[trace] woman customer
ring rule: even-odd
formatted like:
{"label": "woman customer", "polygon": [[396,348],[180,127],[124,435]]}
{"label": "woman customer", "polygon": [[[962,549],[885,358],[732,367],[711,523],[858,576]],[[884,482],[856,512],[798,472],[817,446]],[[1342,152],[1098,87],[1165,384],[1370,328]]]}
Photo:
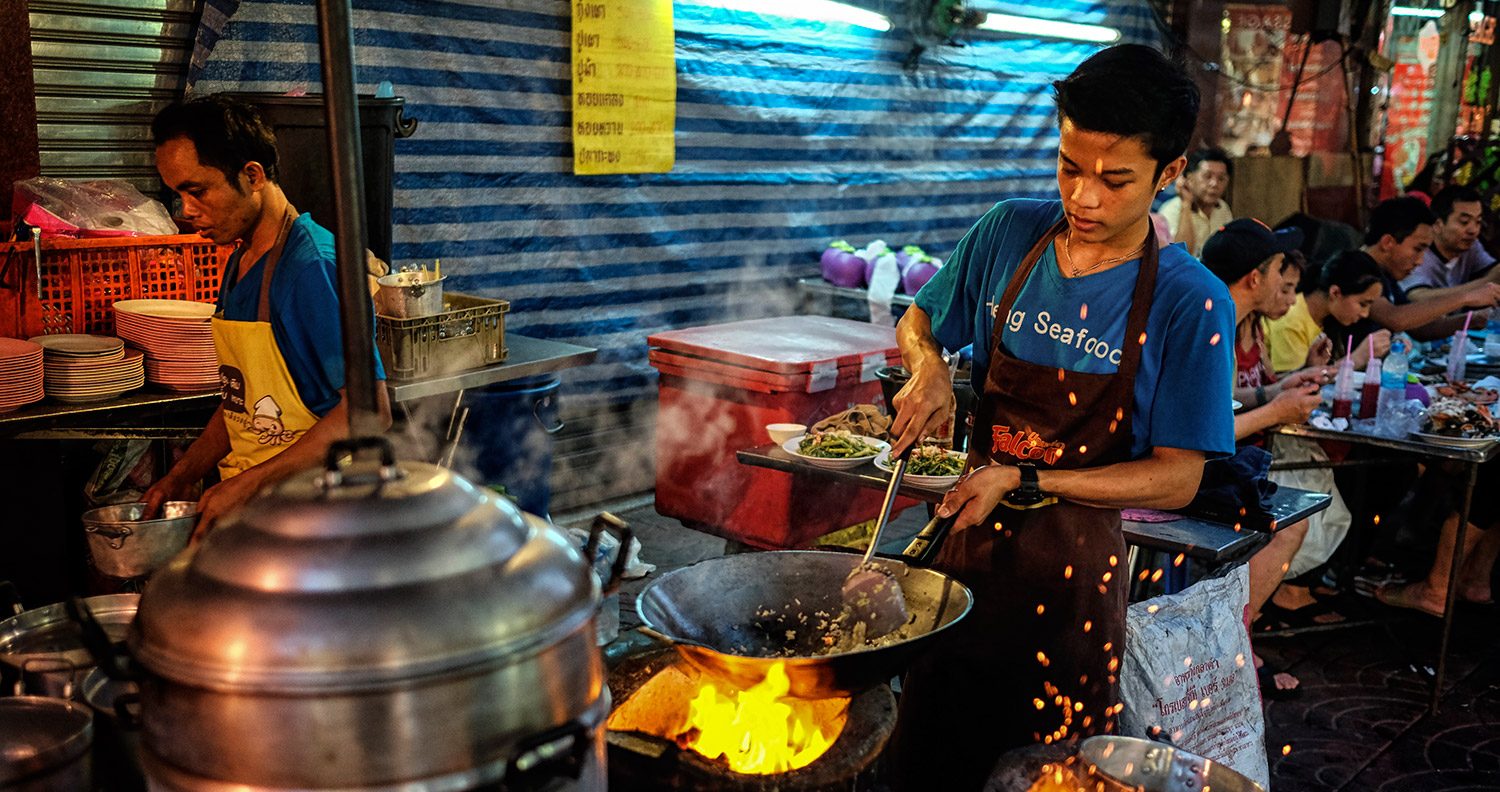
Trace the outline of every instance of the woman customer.
{"label": "woman customer", "polygon": [[[1292,371],[1304,368],[1324,332],[1325,321],[1331,319],[1340,326],[1349,327],[1368,317],[1372,305],[1383,294],[1379,268],[1364,255],[1353,255],[1358,251],[1347,251],[1324,266],[1321,277],[1313,279],[1284,316],[1269,323],[1266,332],[1273,367],[1276,372]],[[1374,357],[1382,357],[1390,350],[1390,331],[1380,330],[1370,334],[1353,352],[1353,365],[1360,370],[1367,364],[1373,350]],[[1333,359],[1341,359],[1345,350],[1333,348]]]}

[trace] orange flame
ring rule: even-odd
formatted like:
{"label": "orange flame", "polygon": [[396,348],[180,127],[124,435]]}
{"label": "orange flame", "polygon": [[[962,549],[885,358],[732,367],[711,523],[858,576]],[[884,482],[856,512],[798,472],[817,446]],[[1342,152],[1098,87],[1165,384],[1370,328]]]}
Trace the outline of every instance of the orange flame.
{"label": "orange flame", "polygon": [[748,690],[723,692],[712,681],[706,681],[690,704],[688,719],[680,743],[711,759],[723,758],[731,770],[744,774],[771,774],[788,772],[808,765],[826,752],[840,734],[847,720],[848,699],[829,699],[814,701],[787,698],[790,686],[784,663],[776,663],[770,670],[765,680]]}

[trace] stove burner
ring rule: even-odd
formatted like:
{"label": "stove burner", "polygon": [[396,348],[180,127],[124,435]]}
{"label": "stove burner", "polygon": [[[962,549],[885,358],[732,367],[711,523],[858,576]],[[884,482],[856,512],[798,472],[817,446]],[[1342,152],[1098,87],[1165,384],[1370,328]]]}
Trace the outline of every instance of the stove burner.
{"label": "stove burner", "polygon": [[[607,731],[610,789],[614,792],[657,792],[664,790],[715,792],[730,790],[748,790],[786,792],[809,792],[865,790],[874,789],[879,757],[894,728],[896,712],[894,697],[888,687],[880,686],[856,695],[850,701],[845,728],[825,753],[807,766],[785,773],[766,775],[745,775],[731,771],[719,761],[709,759],[670,740],[637,732]],[[683,662],[673,650],[656,650],[624,659],[611,673],[608,681],[614,702],[619,706],[657,673]]]}

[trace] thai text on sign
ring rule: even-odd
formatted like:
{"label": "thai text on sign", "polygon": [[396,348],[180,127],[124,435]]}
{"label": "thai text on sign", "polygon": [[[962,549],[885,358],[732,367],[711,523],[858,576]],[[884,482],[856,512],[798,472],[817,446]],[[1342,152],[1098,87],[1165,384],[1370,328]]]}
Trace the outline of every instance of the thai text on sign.
{"label": "thai text on sign", "polygon": [[580,175],[670,172],[675,159],[675,46],[671,0],[576,0],[572,5],[572,54],[574,173]]}

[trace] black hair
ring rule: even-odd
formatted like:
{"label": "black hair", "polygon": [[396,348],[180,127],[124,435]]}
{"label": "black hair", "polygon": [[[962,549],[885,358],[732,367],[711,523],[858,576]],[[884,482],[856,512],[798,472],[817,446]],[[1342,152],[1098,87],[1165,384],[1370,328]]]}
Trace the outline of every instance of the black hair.
{"label": "black hair", "polygon": [[1454,184],[1449,184],[1432,197],[1431,210],[1437,221],[1446,221],[1451,215],[1457,203],[1482,203],[1482,195],[1472,187]]}
{"label": "black hair", "polygon": [[1193,173],[1205,162],[1218,162],[1225,166],[1227,175],[1232,178],[1233,174],[1233,164],[1229,155],[1224,149],[1215,147],[1196,150],[1187,155],[1186,173]]}
{"label": "black hair", "polygon": [[260,164],[271,181],[277,181],[277,155],[275,134],[252,106],[226,96],[214,94],[172,104],[161,110],[153,120],[152,130],[155,146],[160,146],[173,139],[187,138],[194,144],[200,162],[220,170],[233,188],[239,189],[238,175],[247,163],[254,161]]}
{"label": "black hair", "polygon": [[1281,265],[1281,274],[1285,275],[1289,272],[1295,269],[1299,276],[1299,278],[1305,276],[1307,268],[1307,258],[1300,249],[1293,249],[1286,252]]}
{"label": "black hair", "polygon": [[1378,264],[1367,254],[1358,250],[1349,250],[1335,257],[1325,264],[1318,279],[1317,290],[1328,294],[1335,285],[1344,296],[1365,292],[1370,286],[1381,282],[1381,276]]}
{"label": "black hair", "polygon": [[1389,235],[1399,242],[1404,240],[1422,225],[1430,225],[1437,221],[1433,213],[1419,198],[1404,196],[1386,200],[1377,205],[1371,212],[1369,222],[1364,239],[1365,245],[1376,245],[1384,235]]}
{"label": "black hair", "polygon": [[1156,176],[1185,151],[1197,120],[1200,102],[1199,90],[1183,66],[1152,47],[1136,44],[1123,44],[1104,49],[1085,60],[1066,78],[1053,83],[1058,113],[1082,130],[1139,138],[1157,163]]}

